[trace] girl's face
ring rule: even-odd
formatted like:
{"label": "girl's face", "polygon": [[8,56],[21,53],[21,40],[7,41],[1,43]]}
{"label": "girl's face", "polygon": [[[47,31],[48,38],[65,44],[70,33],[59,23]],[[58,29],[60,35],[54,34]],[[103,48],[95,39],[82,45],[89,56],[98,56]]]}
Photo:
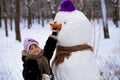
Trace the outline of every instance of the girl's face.
{"label": "girl's face", "polygon": [[32,55],[36,55],[40,53],[41,52],[41,48],[36,45],[37,44],[33,44],[29,46],[31,47],[29,48],[31,56]]}

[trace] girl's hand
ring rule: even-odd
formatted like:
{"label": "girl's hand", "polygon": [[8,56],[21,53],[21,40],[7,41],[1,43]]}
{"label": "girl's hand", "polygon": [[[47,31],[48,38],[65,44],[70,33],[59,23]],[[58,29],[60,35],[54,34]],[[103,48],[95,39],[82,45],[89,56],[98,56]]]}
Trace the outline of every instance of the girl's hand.
{"label": "girl's hand", "polygon": [[52,76],[47,74],[42,74],[42,80],[51,80]]}

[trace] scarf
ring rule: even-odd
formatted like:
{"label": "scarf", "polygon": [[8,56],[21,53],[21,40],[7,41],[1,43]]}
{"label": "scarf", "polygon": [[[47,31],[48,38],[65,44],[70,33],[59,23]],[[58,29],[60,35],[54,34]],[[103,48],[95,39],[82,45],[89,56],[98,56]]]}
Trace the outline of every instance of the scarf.
{"label": "scarf", "polygon": [[55,64],[57,66],[62,63],[64,62],[64,58],[68,58],[67,59],[71,56],[71,52],[80,51],[78,50],[82,51],[85,50],[89,50],[93,51],[93,49],[90,45],[84,44],[83,45],[79,45],[70,47],[65,47],[58,45],[57,44],[56,54],[54,59],[52,63],[52,65]]}
{"label": "scarf", "polygon": [[30,55],[26,53],[24,53],[25,51],[22,52],[22,55],[26,56],[25,60],[37,60],[38,65],[41,72],[41,73],[45,74],[44,73],[48,74],[52,73],[50,72],[50,68],[47,58],[43,56],[44,51],[43,50],[37,55]]}

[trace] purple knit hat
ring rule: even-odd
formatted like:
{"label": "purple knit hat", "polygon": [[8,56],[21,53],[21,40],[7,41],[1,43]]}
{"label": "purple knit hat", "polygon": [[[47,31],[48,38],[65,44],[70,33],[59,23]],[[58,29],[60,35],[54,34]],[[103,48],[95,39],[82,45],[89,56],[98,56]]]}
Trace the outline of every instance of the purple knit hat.
{"label": "purple knit hat", "polygon": [[59,9],[60,7],[59,11],[63,11],[70,12],[76,10],[76,8],[73,3],[72,0],[63,0],[60,4]]}
{"label": "purple knit hat", "polygon": [[34,44],[39,45],[39,44],[36,40],[29,38],[31,39],[26,39],[24,42],[23,47],[24,45],[24,49],[29,55],[29,49],[30,45]]}

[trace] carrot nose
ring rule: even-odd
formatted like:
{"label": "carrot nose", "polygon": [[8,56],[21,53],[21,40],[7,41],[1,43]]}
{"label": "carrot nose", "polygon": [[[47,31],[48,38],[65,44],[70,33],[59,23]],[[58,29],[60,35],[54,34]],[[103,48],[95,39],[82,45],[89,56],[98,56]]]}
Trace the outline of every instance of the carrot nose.
{"label": "carrot nose", "polygon": [[50,25],[52,29],[56,29],[61,30],[62,24],[55,23],[51,23]]}

